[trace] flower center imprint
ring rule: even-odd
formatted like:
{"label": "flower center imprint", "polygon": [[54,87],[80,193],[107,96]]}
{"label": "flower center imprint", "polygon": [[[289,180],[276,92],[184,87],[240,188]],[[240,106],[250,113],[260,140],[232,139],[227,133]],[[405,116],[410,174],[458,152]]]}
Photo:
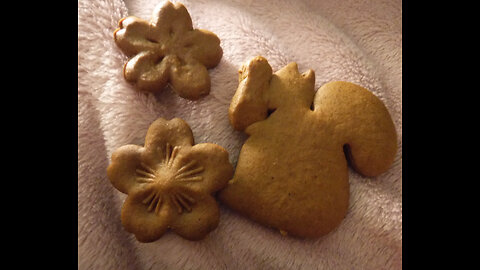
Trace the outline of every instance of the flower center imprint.
{"label": "flower center imprint", "polygon": [[176,208],[180,215],[184,210],[191,212],[192,206],[196,201],[186,192],[186,188],[183,183],[202,181],[203,177],[199,174],[204,171],[204,166],[199,166],[197,160],[191,160],[182,166],[174,166],[179,149],[177,146],[173,147],[168,142],[166,145],[166,152],[164,160],[156,170],[141,161],[140,168],[136,169],[137,176],[136,181],[140,183],[144,183],[151,186],[149,195],[141,202],[147,206],[148,213],[154,210],[156,214],[159,214],[161,208],[164,202],[165,202]]}

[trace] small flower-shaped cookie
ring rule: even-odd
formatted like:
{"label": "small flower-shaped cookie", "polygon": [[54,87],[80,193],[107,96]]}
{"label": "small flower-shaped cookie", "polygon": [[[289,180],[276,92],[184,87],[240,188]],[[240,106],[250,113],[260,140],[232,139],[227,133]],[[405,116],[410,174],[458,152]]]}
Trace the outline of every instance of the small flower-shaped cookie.
{"label": "small flower-shaped cookie", "polygon": [[107,176],[114,187],[120,191],[128,195],[122,208],[121,216],[122,224],[127,231],[133,233],[140,242],[150,242],[158,240],[169,228],[186,239],[193,240],[200,240],[217,227],[219,220],[219,210],[213,194],[224,187],[233,174],[233,168],[228,159],[228,152],[223,148],[215,144],[205,143],[194,145],[193,134],[189,127],[183,120],[176,118],[168,121],[160,117],[150,125],[146,135],[144,147],[136,145],[126,145],[119,148],[112,154],[111,163],[107,169]]}
{"label": "small flower-shaped cookie", "polygon": [[162,90],[169,83],[180,96],[191,100],[195,100],[210,92],[210,80],[207,68],[212,68],[218,65],[223,53],[220,44],[219,38],[212,32],[200,29],[193,29],[191,18],[186,8],[180,3],[173,4],[167,0],[154,9],[150,22],[131,16],[121,19],[119,23],[120,28],[115,30],[114,35],[115,42],[124,53],[131,58],[124,66],[124,76],[127,81],[135,84],[138,89],[142,91],[156,92]]}

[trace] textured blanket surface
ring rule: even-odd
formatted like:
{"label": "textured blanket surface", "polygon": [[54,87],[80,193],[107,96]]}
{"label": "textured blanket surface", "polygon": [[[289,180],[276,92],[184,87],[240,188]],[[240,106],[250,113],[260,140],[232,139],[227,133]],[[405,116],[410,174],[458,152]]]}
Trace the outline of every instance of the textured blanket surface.
{"label": "textured blanket surface", "polygon": [[[123,79],[122,68],[127,59],[113,42],[113,32],[122,16],[133,15],[148,20],[158,0],[79,0],[78,5],[78,269],[402,269],[402,263],[402,6],[399,0],[292,1],[244,0],[211,0],[181,1],[189,10],[195,28],[208,29],[219,36],[224,54],[219,66],[209,71],[211,79],[211,94],[196,101],[184,100],[168,88],[158,94],[139,93]],[[169,119],[179,116],[190,125],[197,143],[209,142],[218,144],[229,150],[231,163],[235,165],[246,135],[233,130],[228,121],[228,106],[238,84],[238,69],[244,61],[256,55],[266,56],[274,71],[291,62],[297,62],[300,73],[313,68],[316,76],[315,90],[328,81],[343,80],[359,84],[372,91],[385,103],[394,121],[398,135],[398,153],[390,170],[375,178],[362,177],[350,169],[349,176],[351,198],[347,216],[338,228],[322,238],[306,240],[283,236],[277,231],[262,226],[221,205],[220,225],[202,241],[194,242],[185,240],[173,233],[167,233],[154,243],[140,243],[122,228],[120,217],[121,207],[126,196],[113,188],[105,175],[112,151],[125,144],[142,144],[148,127],[158,117]]]}

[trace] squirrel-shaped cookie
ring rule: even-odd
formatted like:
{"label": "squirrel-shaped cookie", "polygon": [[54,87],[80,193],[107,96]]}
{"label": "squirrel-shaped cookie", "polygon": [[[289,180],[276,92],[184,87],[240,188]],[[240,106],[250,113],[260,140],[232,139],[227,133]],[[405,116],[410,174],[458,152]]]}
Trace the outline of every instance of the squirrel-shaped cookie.
{"label": "squirrel-shaped cookie", "polygon": [[238,88],[230,104],[229,113],[230,122],[235,129],[243,131],[249,135],[240,152],[234,176],[227,186],[219,195],[220,200],[231,208],[264,225],[278,229],[281,233],[302,237],[320,237],[335,229],[346,216],[349,204],[348,162],[356,172],[366,176],[376,176],[388,170],[394,159],[397,149],[397,137],[394,125],[386,107],[374,94],[362,87],[352,83],[335,81],[325,84],[315,93],[314,89],[315,77],[313,70],[300,74],[296,63],[291,63],[274,73],[267,60],[262,57],[255,57],[241,67]]}

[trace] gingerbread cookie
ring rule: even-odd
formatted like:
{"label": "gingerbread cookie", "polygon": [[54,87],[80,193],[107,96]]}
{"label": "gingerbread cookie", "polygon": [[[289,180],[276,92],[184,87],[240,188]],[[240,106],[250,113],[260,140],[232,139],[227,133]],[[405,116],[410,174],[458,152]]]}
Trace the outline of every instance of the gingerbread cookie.
{"label": "gingerbread cookie", "polygon": [[195,145],[192,132],[188,125],[181,119],[175,118],[169,121],[159,118],[151,124],[147,132],[144,146],[132,145],[126,145],[119,148],[112,154],[111,163],[107,169],[107,175],[112,185],[120,191],[128,195],[123,205],[121,213],[121,220],[124,227],[127,231],[133,233],[140,242],[149,242],[157,240],[169,229],[186,239],[197,240],[204,238],[208,233],[217,227],[219,220],[219,211],[217,203],[214,197],[215,192],[224,187],[233,174],[233,168],[229,161],[227,150],[215,144],[205,143]]}
{"label": "gingerbread cookie", "polygon": [[186,8],[180,3],[173,4],[167,1],[160,4],[154,9],[152,18],[149,22],[133,16],[120,19],[119,28],[115,30],[114,35],[115,42],[122,51],[131,58],[124,66],[124,76],[127,81],[135,84],[137,89],[141,91],[156,92],[161,91],[169,83],[180,96],[187,99],[195,100],[210,92],[210,79],[207,69],[215,67],[219,63],[223,53],[220,44],[219,38],[212,32],[200,29],[193,29],[191,18]]}
{"label": "gingerbread cookie", "polygon": [[312,70],[300,74],[296,63],[291,63],[274,73],[266,59],[262,57],[255,57],[243,66],[240,72],[240,83],[231,103],[229,111],[230,122],[235,129],[244,131],[250,136],[242,147],[233,179],[228,184],[226,188],[219,193],[220,200],[233,209],[262,224],[278,229],[283,235],[287,234],[302,237],[318,237],[328,233],[338,226],[345,216],[349,205],[348,161],[357,172],[366,176],[376,176],[386,171],[393,162],[397,146],[396,132],[391,118],[384,104],[374,95],[363,87],[347,82],[331,82],[324,85],[315,93],[314,88],[315,76]]}

